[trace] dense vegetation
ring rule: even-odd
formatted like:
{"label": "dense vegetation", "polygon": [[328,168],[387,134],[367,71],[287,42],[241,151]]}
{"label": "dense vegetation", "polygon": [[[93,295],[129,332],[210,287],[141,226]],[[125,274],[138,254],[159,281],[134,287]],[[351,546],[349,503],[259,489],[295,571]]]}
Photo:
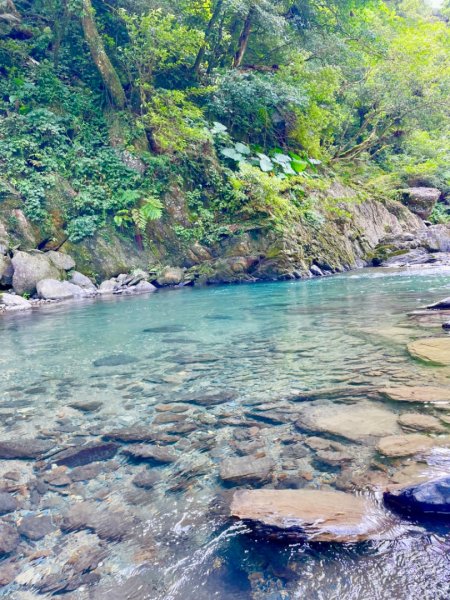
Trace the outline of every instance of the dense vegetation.
{"label": "dense vegetation", "polygon": [[[191,226],[175,225],[180,240],[215,242],[232,222],[271,219],[278,225],[294,219],[319,219],[307,191],[321,186],[321,177],[332,172],[389,194],[406,185],[433,185],[448,193],[450,183],[449,99],[450,95],[449,27],[450,7],[448,0],[435,12],[422,0],[305,0],[109,0],[0,0],[0,202],[13,198],[22,205],[26,216],[45,230],[57,221],[72,242],[92,235],[108,223],[142,242],[148,221],[164,217],[166,192],[184,194],[191,214]],[[439,222],[449,219],[445,203],[440,205],[432,217]]]}

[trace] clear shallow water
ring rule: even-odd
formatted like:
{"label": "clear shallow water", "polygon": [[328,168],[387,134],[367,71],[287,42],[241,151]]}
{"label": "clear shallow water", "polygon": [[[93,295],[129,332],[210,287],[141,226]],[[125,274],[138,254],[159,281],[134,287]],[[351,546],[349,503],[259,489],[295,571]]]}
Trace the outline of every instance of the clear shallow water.
{"label": "clear shallow water", "polygon": [[[157,465],[118,453],[113,460],[100,462],[101,471],[88,480],[72,481],[63,485],[42,486],[30,493],[39,465],[32,461],[0,460],[0,475],[15,471],[21,509],[2,518],[17,523],[26,515],[38,513],[53,517],[54,529],[40,541],[24,541],[12,555],[20,575],[0,593],[15,600],[49,597],[59,592],[42,584],[55,572],[66,572],[76,548],[101,548],[101,559],[93,579],[67,585],[66,597],[79,600],[246,599],[442,599],[450,597],[449,532],[434,525],[401,524],[397,539],[348,546],[323,544],[274,544],[250,535],[244,526],[227,521],[227,506],[233,487],[223,485],[218,475],[221,462],[228,457],[248,454],[274,457],[277,467],[267,487],[363,488],[372,477],[390,476],[410,466],[410,461],[386,462],[380,471],[372,439],[364,443],[344,442],[353,460],[342,468],[321,464],[306,444],[304,456],[294,456],[286,450],[292,444],[303,444],[308,435],[293,425],[302,404],[298,398],[324,388],[314,401],[327,410],[343,404],[376,404],[394,414],[418,409],[381,402],[373,391],[388,384],[450,385],[450,370],[423,366],[409,358],[405,350],[406,342],[441,330],[427,327],[406,315],[409,311],[449,293],[450,272],[428,270],[394,275],[380,270],[358,272],[332,278],[307,281],[170,291],[143,297],[58,306],[26,316],[10,316],[0,319],[0,439],[48,437],[61,447],[99,439],[102,433],[136,425],[175,436],[168,448],[178,456],[174,463]],[[85,499],[127,522],[127,534],[116,540],[98,538],[92,529],[61,534],[58,521],[68,508]],[[135,486],[133,479],[138,473],[151,471],[160,477],[150,490]],[[226,391],[230,399],[207,407],[189,400]],[[68,405],[81,401],[98,401],[102,405],[95,412],[83,412]],[[119,354],[121,364],[107,366]],[[164,422],[167,413],[175,420]]]}

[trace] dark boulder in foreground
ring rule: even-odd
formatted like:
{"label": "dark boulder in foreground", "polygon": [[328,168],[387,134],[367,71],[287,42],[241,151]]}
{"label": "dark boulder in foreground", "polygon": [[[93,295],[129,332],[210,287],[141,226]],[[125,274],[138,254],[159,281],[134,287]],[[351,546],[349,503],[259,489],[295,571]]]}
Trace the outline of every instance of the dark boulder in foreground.
{"label": "dark boulder in foreground", "polygon": [[248,523],[259,532],[266,534],[271,538],[291,540],[295,539],[322,542],[356,542],[387,537],[392,524],[391,518],[369,498],[336,491],[303,489],[297,490],[262,490],[240,490],[234,493],[231,505],[231,515]]}
{"label": "dark boulder in foreground", "polygon": [[427,306],[428,309],[439,310],[443,310],[450,309],[450,297],[447,297],[433,304]]}
{"label": "dark boulder in foreground", "polygon": [[408,514],[412,516],[437,516],[450,518],[450,477],[446,477],[441,479],[407,487],[399,490],[384,492],[384,500],[387,506],[400,512]]}

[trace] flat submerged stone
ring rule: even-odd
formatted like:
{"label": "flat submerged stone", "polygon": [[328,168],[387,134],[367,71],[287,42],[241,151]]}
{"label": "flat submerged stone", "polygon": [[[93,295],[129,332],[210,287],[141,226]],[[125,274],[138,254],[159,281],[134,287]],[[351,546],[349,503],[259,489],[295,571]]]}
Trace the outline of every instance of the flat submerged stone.
{"label": "flat submerged stone", "polygon": [[439,445],[439,442],[435,439],[423,434],[407,434],[403,435],[396,435],[383,438],[379,441],[377,448],[378,452],[388,457],[399,457],[412,456],[416,454],[430,449],[434,446]]}
{"label": "flat submerged stone", "polygon": [[259,527],[272,529],[277,537],[295,538],[321,542],[358,542],[380,537],[389,529],[390,519],[375,503],[368,498],[337,491],[307,490],[240,490],[234,493],[230,510],[231,516],[254,524]]}
{"label": "flat submerged stone", "polygon": [[321,432],[346,438],[353,441],[361,442],[373,437],[380,437],[400,432],[396,415],[392,412],[369,402],[359,402],[361,403],[348,405],[326,403],[318,405],[311,404],[302,406],[299,410],[299,418],[296,422],[296,426],[301,430],[316,432]]}
{"label": "flat submerged stone", "polygon": [[410,343],[407,347],[409,354],[414,358],[426,363],[438,366],[450,366],[450,337],[438,337],[434,338],[424,338]]}
{"label": "flat submerged stone", "polygon": [[382,396],[390,400],[401,402],[422,403],[438,404],[443,406],[450,405],[450,389],[436,386],[396,386],[394,387],[390,387],[380,388],[378,391]]}

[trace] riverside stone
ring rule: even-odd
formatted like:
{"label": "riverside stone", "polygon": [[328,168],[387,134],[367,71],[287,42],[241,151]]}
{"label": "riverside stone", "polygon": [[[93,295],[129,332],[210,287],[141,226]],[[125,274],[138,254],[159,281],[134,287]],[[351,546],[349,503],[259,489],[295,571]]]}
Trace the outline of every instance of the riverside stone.
{"label": "riverside stone", "polygon": [[70,278],[70,282],[73,284],[78,286],[83,289],[90,291],[95,292],[97,289],[95,285],[90,278],[81,273],[77,271],[72,271]]}
{"label": "riverside stone", "polygon": [[55,443],[51,440],[29,439],[23,438],[25,439],[13,439],[0,441],[0,459],[33,459],[40,458],[54,447]]}
{"label": "riverside stone", "polygon": [[27,300],[19,295],[6,293],[0,293],[0,304],[8,308],[8,310],[20,311],[24,310],[28,310],[32,308],[32,304]]}
{"label": "riverside stone", "polygon": [[450,366],[450,337],[442,337],[440,338],[424,338],[410,343],[407,347],[411,356],[426,363],[433,364],[439,366]]}
{"label": "riverside stone", "polygon": [[400,457],[411,456],[429,449],[438,444],[437,441],[423,434],[406,434],[404,435],[398,435],[390,436],[380,439],[377,448],[378,452],[388,457]]}
{"label": "riverside stone", "polygon": [[392,491],[386,491],[384,494],[384,500],[387,505],[404,513],[408,513],[413,515],[440,516],[450,517],[450,477],[445,477],[434,481],[426,482]]}
{"label": "riverside stone", "polygon": [[444,406],[448,404],[450,407],[450,390],[444,387],[430,386],[397,386],[393,387],[380,388],[378,391],[381,395],[391,400],[401,402],[426,403],[443,405]]}
{"label": "riverside stone", "polygon": [[184,275],[184,270],[180,268],[172,267],[166,267],[158,277],[156,281],[159,286],[168,286],[179,285],[183,281]]}
{"label": "riverside stone", "polygon": [[403,428],[418,431],[424,431],[434,433],[440,433],[448,431],[437,418],[430,415],[425,415],[418,413],[405,413],[399,417],[398,422]]}
{"label": "riverside stone", "polygon": [[367,401],[354,405],[344,405],[327,403],[302,405],[299,410],[300,417],[295,424],[301,430],[327,433],[360,442],[372,437],[379,437],[400,432],[395,414]]}
{"label": "riverside stone", "polygon": [[245,456],[243,457],[231,458],[223,460],[220,466],[220,478],[227,483],[240,483],[261,482],[269,480],[276,465],[274,461],[270,458],[255,458],[251,456]]}
{"label": "riverside stone", "polygon": [[69,255],[62,252],[52,251],[47,251],[46,255],[55,266],[58,270],[67,271],[71,270],[75,268],[75,262],[73,258]]}
{"label": "riverside stone", "polygon": [[325,542],[356,542],[378,537],[389,528],[390,520],[384,512],[372,501],[364,497],[359,497],[339,491],[305,490],[240,490],[234,493],[230,511],[232,516],[274,532],[277,537],[297,538]]}
{"label": "riverside stone", "polygon": [[89,292],[82,288],[67,281],[60,281],[48,278],[49,279],[43,279],[37,282],[36,286],[37,294],[41,299],[54,300],[60,300],[74,298],[80,298],[88,296]]}
{"label": "riverside stone", "polygon": [[14,255],[11,261],[14,269],[13,280],[13,285],[14,289],[17,294],[25,294],[23,293],[34,294],[36,291],[36,287],[38,282],[45,279],[59,279],[61,275],[61,271],[56,267],[44,253],[38,252],[28,253],[21,251],[17,251]]}

